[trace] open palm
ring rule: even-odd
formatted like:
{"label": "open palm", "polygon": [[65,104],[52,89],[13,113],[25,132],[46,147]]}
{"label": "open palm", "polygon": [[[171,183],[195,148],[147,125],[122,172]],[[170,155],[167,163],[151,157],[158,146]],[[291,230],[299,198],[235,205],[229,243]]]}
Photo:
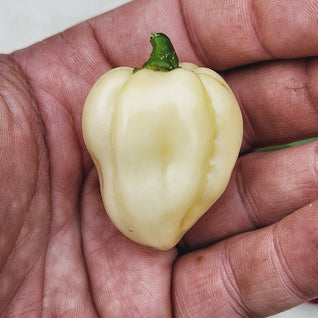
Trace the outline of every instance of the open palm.
{"label": "open palm", "polygon": [[[254,152],[256,148],[318,136],[317,85],[318,72],[316,28],[318,24],[318,3],[305,1],[265,2],[201,1],[139,0],[84,23],[26,49],[0,57],[0,164],[1,187],[0,194],[0,317],[7,317],[184,317],[254,317],[269,315],[299,304],[318,295],[318,233],[317,142],[274,152]],[[96,171],[84,145],[81,130],[81,115],[84,102],[90,88],[103,73],[113,67],[122,65],[139,66],[145,61],[151,49],[147,39],[152,31],[165,32],[172,40],[181,61],[189,61],[221,71],[237,96],[243,113],[245,128],[241,154],[226,192],[220,199],[185,236],[178,248],[164,252],[141,246],[127,239],[113,226],[103,208]]]}

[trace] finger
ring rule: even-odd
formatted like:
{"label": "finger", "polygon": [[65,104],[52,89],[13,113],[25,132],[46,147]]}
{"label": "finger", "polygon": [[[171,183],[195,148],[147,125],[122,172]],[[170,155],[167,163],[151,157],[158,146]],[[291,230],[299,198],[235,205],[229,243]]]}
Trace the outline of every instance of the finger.
{"label": "finger", "polygon": [[212,1],[202,0],[198,1],[186,0],[182,2],[186,24],[192,41],[200,53],[201,59],[217,69],[223,69],[268,59],[296,58],[306,56],[314,56],[318,54],[318,41],[316,35],[316,31],[318,23],[318,1],[309,2],[305,0],[279,1],[243,1],[235,2],[228,0],[220,2],[216,0]]}
{"label": "finger", "polygon": [[140,245],[123,236],[110,221],[106,214],[101,200],[96,170],[93,170],[89,175],[84,186],[82,205],[82,222],[83,248],[91,284],[91,290],[98,313],[104,317],[171,317],[170,283],[172,263],[177,255],[175,249],[166,252],[158,251]]}
{"label": "finger", "polygon": [[174,309],[177,317],[266,317],[302,303],[318,296],[318,280],[317,276],[318,258],[318,235],[317,231],[318,221],[318,201],[315,202],[301,209],[282,220],[278,223],[263,229],[236,236],[221,242],[208,248],[190,253],[178,259],[174,269],[173,290]]}
{"label": "finger", "polygon": [[187,249],[202,247],[235,234],[252,230],[272,224],[296,210],[318,198],[318,163],[317,159],[318,147],[318,142],[313,142],[305,145],[273,152],[259,153],[253,153],[240,158],[234,171],[229,185],[222,197],[210,209],[188,232],[182,240],[181,247]]}
{"label": "finger", "polygon": [[234,92],[240,104],[244,120],[244,140],[242,148],[242,153],[254,148],[287,143],[290,142],[318,136],[318,86],[316,85],[318,78],[318,58],[297,60],[270,62],[227,72],[224,76]]}
{"label": "finger", "polygon": [[99,42],[114,66],[129,62],[133,65],[143,63],[148,53],[144,53],[150,32],[157,31],[167,33],[173,41],[182,61],[201,62],[217,70],[227,69],[232,67],[270,59],[293,58],[308,56],[314,56],[318,54],[318,40],[316,36],[316,31],[318,23],[318,2],[312,2],[295,0],[286,2],[264,1],[246,1],[234,2],[230,0],[222,1],[222,5],[218,0],[204,0],[196,1],[188,0],[178,1],[163,0],[159,1],[136,1],[110,13],[107,17],[103,16],[90,22]]}

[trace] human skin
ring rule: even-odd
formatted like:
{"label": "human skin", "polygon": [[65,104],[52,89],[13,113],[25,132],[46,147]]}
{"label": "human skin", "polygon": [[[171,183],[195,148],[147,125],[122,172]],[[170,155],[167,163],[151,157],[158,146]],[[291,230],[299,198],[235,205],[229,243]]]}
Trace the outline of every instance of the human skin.
{"label": "human skin", "polygon": [[[318,142],[272,152],[254,152],[259,148],[318,136],[318,40],[318,1],[275,1],[139,0],[83,23],[26,49],[0,56],[0,176],[2,181],[0,194],[0,317],[264,317],[289,308],[318,296],[318,176]],[[94,82],[106,71],[117,66],[140,67],[150,54],[149,35],[152,31],[162,32],[171,37],[180,60],[212,68],[222,74],[233,90],[240,104],[244,121],[244,138],[240,156],[227,189],[221,198],[185,236],[178,247],[164,252],[141,246],[127,239],[113,226],[104,210],[100,195],[97,174],[83,142],[81,127],[81,117],[84,101]]]}

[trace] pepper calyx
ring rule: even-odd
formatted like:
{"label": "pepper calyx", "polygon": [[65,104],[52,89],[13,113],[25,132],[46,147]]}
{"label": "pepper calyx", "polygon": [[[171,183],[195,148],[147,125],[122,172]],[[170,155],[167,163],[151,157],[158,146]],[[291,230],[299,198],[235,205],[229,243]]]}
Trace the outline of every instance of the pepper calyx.
{"label": "pepper calyx", "polygon": [[161,33],[157,33],[153,32],[151,35],[150,42],[153,48],[153,49],[149,58],[143,65],[141,68],[134,69],[134,73],[144,68],[153,70],[154,71],[170,71],[179,68],[179,62],[178,57],[170,40],[165,34]]}

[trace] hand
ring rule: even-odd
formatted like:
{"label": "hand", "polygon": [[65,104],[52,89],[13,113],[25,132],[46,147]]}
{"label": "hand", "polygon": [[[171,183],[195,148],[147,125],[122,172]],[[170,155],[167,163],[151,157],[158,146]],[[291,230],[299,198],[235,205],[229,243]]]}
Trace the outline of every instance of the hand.
{"label": "hand", "polygon": [[[0,109],[1,113],[0,140],[0,174],[2,182],[0,193],[0,317],[61,317],[260,317],[276,313],[318,296],[318,231],[317,142],[273,152],[254,152],[258,148],[317,136],[318,66],[317,62],[318,42],[316,34],[318,3],[305,1],[272,2],[268,1],[240,2],[210,0],[186,1],[140,0],[86,22],[31,47],[0,58]],[[120,65],[140,66],[150,52],[148,37],[153,30],[166,33],[172,40],[181,61],[189,61],[221,71],[237,96],[243,113],[245,130],[241,153],[228,188],[222,197],[186,235],[180,244],[180,248],[162,252],[138,245],[122,236],[109,221],[102,205],[96,172],[84,145],[81,130],[81,114],[84,101],[90,88],[100,75],[111,68]]]}

